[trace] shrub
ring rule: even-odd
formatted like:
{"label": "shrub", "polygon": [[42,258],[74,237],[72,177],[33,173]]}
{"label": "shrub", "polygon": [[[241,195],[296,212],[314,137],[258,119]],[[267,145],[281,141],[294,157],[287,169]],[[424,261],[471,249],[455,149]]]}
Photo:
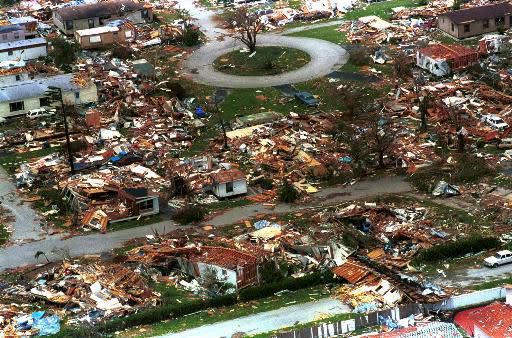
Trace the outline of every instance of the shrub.
{"label": "shrub", "polygon": [[132,57],[132,51],[129,47],[121,45],[118,45],[114,47],[112,51],[112,56],[116,58],[118,58],[124,60],[128,59]]}
{"label": "shrub", "polygon": [[298,192],[289,182],[285,182],[281,187],[279,190],[278,194],[279,198],[280,201],[286,203],[292,203],[296,201],[299,196]]}
{"label": "shrub", "polygon": [[273,182],[272,180],[267,178],[264,178],[259,181],[259,185],[262,189],[267,190],[271,190],[273,187]]}
{"label": "shrub", "polygon": [[472,235],[465,238],[462,238],[454,242],[450,242],[434,246],[421,252],[414,260],[415,263],[427,262],[432,263],[442,261],[451,258],[460,257],[470,253],[475,253],[498,247],[500,245],[500,241],[494,237],[483,237],[480,235]]}
{"label": "shrub", "polygon": [[365,66],[369,64],[371,59],[369,55],[370,52],[366,47],[358,46],[356,47],[355,47],[350,51],[349,62],[357,66]]}
{"label": "shrub", "polygon": [[205,209],[197,205],[188,205],[181,208],[173,215],[172,219],[178,223],[182,225],[193,223],[197,223],[203,220],[206,213]]}
{"label": "shrub", "polygon": [[196,46],[199,42],[200,37],[200,33],[198,30],[190,29],[186,29],[183,36],[183,44],[188,47]]}
{"label": "shrub", "polygon": [[441,179],[453,184],[473,183],[479,180],[483,177],[488,176],[493,173],[493,169],[489,167],[483,158],[481,158],[467,154],[464,154],[457,157],[455,164],[443,171],[443,167],[444,163],[440,162],[434,163],[430,166],[417,171],[414,175],[410,176],[408,179],[420,192],[430,193],[435,186]]}

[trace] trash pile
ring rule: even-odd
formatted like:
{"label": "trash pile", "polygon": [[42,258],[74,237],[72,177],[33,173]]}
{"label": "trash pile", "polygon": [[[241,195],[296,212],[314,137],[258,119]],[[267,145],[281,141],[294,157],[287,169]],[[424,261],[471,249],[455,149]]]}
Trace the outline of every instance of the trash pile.
{"label": "trash pile", "polygon": [[38,275],[30,282],[25,285],[20,284],[7,287],[2,291],[4,299],[14,303],[39,301],[55,315],[45,315],[44,311],[16,317],[10,323],[19,331],[34,329],[59,331],[60,318],[66,318],[66,323],[71,325],[83,323],[93,324],[107,318],[122,316],[144,307],[156,305],[159,299],[158,294],[151,290],[143,277],[132,269],[116,264],[109,263],[79,264],[64,261],[60,264],[55,264],[51,267],[43,267],[45,271]]}

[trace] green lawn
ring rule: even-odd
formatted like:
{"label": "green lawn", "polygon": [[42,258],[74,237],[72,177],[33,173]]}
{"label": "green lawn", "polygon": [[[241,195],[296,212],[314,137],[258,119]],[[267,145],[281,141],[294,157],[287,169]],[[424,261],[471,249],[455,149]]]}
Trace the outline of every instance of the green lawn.
{"label": "green lawn", "polygon": [[9,232],[7,232],[7,229],[5,225],[0,223],[0,245],[2,245],[6,243],[8,241],[9,237]]}
{"label": "green lawn", "polygon": [[506,285],[512,283],[512,277],[509,277],[492,281],[491,281],[476,285],[472,286],[472,289],[477,290],[482,290],[489,289]]}
{"label": "green lawn", "polygon": [[57,147],[55,148],[50,148],[21,153],[15,153],[7,155],[0,155],[0,165],[3,166],[8,173],[13,174],[20,164],[24,162],[24,161],[28,161],[32,159],[43,157],[53,153],[60,152],[62,148]]}
{"label": "green lawn", "polygon": [[119,336],[124,337],[144,337],[160,335],[171,332],[177,332],[209,324],[241,317],[249,315],[273,310],[290,305],[303,303],[316,300],[327,297],[329,295],[322,286],[318,286],[311,288],[305,289],[283,294],[280,296],[274,296],[256,301],[240,304],[229,307],[215,309],[208,312],[204,311],[193,314],[183,317],[162,322],[154,325],[134,328],[121,333]]}
{"label": "green lawn", "polygon": [[346,37],[346,33],[337,31],[338,27],[336,24],[335,26],[331,26],[312,29],[294,33],[288,34],[286,35],[297,37],[301,37],[314,38],[324,40],[338,44],[343,44],[347,43]]}
{"label": "green lawn", "polygon": [[271,46],[272,47],[257,47],[254,55],[237,50],[221,56],[215,61],[213,65],[216,70],[232,75],[245,76],[276,75],[298,69],[310,62],[310,56],[305,52],[297,49]]}
{"label": "green lawn", "polygon": [[386,20],[390,19],[392,15],[392,8],[399,7],[413,7],[418,6],[418,0],[391,0],[381,2],[373,3],[362,8],[350,11],[345,14],[344,19],[351,20],[355,20],[361,17],[367,16],[374,15]]}
{"label": "green lawn", "polygon": [[110,224],[108,227],[108,231],[112,232],[127,229],[143,226],[152,224],[157,223],[163,221],[163,219],[162,215],[153,215],[155,216],[143,217],[138,220],[136,219],[123,222],[115,223]]}

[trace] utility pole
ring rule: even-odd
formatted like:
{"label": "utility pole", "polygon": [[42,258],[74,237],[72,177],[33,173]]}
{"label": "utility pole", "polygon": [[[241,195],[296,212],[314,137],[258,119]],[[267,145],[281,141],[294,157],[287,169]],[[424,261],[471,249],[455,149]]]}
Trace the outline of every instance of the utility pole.
{"label": "utility pole", "polygon": [[75,175],[75,171],[73,161],[73,155],[71,150],[69,132],[66,111],[63,100],[63,96],[62,89],[59,87],[50,86],[48,87],[50,95],[54,100],[54,96],[51,94],[55,94],[59,95],[57,100],[61,103],[61,109],[64,122],[65,133],[66,139],[66,145],[68,156],[68,161],[71,173],[71,175]]}

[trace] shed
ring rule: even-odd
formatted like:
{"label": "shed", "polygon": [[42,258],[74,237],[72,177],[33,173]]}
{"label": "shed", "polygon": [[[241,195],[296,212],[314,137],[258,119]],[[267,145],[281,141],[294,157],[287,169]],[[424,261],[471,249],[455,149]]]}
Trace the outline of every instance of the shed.
{"label": "shed", "polygon": [[246,177],[244,173],[238,169],[232,168],[233,169],[222,170],[209,174],[213,182],[212,188],[214,193],[216,197],[222,198],[245,194],[247,193],[247,184]]}
{"label": "shed", "polygon": [[476,50],[459,45],[434,44],[418,50],[417,55],[417,66],[427,70],[433,74],[439,76],[444,76],[449,74],[454,71],[460,70],[477,63],[478,61],[479,55]]}

